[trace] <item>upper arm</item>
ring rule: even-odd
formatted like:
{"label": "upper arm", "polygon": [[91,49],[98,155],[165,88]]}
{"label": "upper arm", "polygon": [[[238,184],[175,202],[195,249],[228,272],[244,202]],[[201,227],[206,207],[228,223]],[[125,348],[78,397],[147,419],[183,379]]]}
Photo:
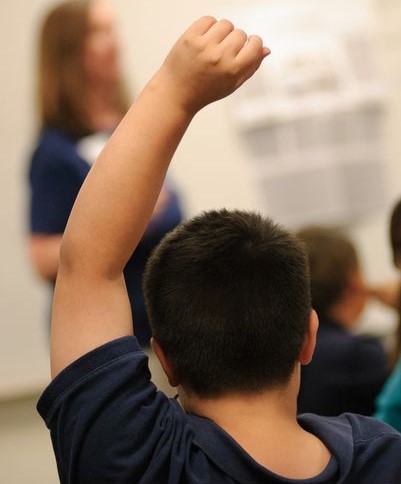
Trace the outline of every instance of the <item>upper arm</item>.
{"label": "upper arm", "polygon": [[172,404],[150,381],[150,374],[146,364],[147,358],[132,339],[120,339],[104,346],[85,356],[69,368],[44,393],[38,403],[38,410],[51,430],[53,443],[57,458],[61,482],[82,482],[86,484],[104,482],[139,482],[146,468],[157,458],[159,468],[162,464],[161,459],[165,458],[167,471],[171,455],[169,451],[171,440],[163,438],[163,433],[174,427],[176,434],[186,427],[186,418],[183,412],[173,410],[178,408],[178,404]]}
{"label": "upper arm", "polygon": [[[43,277],[57,280],[54,296],[52,316],[51,353],[51,363],[53,376],[82,355],[105,342],[120,336],[132,334],[132,320],[131,311],[123,280],[119,277],[109,278],[86,269],[86,262],[74,257],[74,263],[70,264],[69,254],[76,249],[74,243],[68,242],[64,253],[68,255],[63,262],[60,257],[60,250],[64,231],[77,196],[90,167],[78,156],[70,145],[58,144],[52,140],[41,144],[33,156],[30,173],[31,195],[31,235],[29,239],[29,249],[33,264],[37,272]],[[94,249],[102,244],[102,240],[93,240]]]}
{"label": "upper arm", "polygon": [[[87,352],[105,342],[120,336],[132,334],[132,316],[122,277],[107,278],[95,273],[89,274],[84,261],[77,260],[71,265],[68,258],[62,262],[59,257],[63,234],[78,193],[90,167],[76,153],[72,146],[45,139],[33,155],[30,172],[31,197],[30,214],[31,235],[29,239],[29,250],[34,267],[41,276],[53,280],[57,277],[52,313],[51,356],[52,373],[53,377],[68,365]],[[68,243],[66,253],[70,253],[71,243]],[[102,240],[94,240],[94,244],[101,245]],[[104,324],[105,318],[108,324]]]}
{"label": "upper arm", "polygon": [[61,371],[83,355],[107,342],[120,337],[134,334],[131,309],[123,275],[109,278],[87,273],[83,263],[82,270],[63,262],[62,257],[58,273],[53,302],[51,339],[51,371],[53,379]]}

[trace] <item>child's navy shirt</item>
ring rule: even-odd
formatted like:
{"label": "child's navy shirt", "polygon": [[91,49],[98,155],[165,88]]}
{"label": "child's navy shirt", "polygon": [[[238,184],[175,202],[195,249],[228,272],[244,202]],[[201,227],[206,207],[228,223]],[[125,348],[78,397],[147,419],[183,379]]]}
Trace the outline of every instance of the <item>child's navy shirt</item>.
{"label": "child's navy shirt", "polygon": [[[146,355],[139,348],[136,337],[124,337],[105,344],[80,358],[58,375],[46,390],[38,403],[38,410],[50,429],[61,483],[87,484],[118,483],[136,484],[179,483],[213,484],[226,483],[272,483],[327,484],[331,483],[380,484],[401,483],[401,435],[390,427],[371,418],[348,414],[337,417],[321,417],[305,414],[298,417],[301,426],[321,439],[333,454],[326,469],[319,475],[310,479],[294,480],[281,477],[261,466],[248,454],[220,427],[208,419],[186,414],[175,400],[169,399],[151,384]],[[266,439],[275,438],[266,434]]]}

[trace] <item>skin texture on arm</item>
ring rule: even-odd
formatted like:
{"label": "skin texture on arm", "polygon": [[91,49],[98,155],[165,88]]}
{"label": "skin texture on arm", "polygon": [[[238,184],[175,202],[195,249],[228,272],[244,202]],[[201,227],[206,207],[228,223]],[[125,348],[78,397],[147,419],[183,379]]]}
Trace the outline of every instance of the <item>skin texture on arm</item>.
{"label": "skin texture on arm", "polygon": [[217,21],[211,17],[203,17],[197,21],[178,39],[161,67],[144,89],[108,142],[85,181],[74,206],[61,245],[60,262],[53,307],[51,344],[52,376],[54,376],[74,360],[100,345],[118,337],[132,334],[131,312],[123,277],[123,268],[139,241],[150,219],[160,192],[169,163],[193,116],[204,106],[228,95],[235,90],[257,70],[269,50],[263,47],[261,39],[256,36],[249,37],[226,20]]}

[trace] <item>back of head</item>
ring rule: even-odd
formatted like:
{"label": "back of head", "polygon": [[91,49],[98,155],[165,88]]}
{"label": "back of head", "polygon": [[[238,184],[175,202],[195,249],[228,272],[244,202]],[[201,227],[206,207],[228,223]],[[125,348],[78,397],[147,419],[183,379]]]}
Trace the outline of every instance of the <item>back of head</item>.
{"label": "back of head", "polygon": [[144,286],[153,334],[175,366],[182,384],[188,390],[205,397],[213,397],[232,392],[256,392],[285,384],[292,373],[306,334],[311,310],[306,256],[297,239],[268,219],[253,213],[222,210],[207,212],[180,226],[165,237],[148,262]]}
{"label": "back of head", "polygon": [[327,316],[333,306],[341,300],[348,285],[351,273],[358,269],[358,262],[356,250],[352,243],[340,232],[334,229],[316,226],[310,226],[300,230],[297,234],[300,239],[304,244],[308,256],[311,284],[312,304],[314,308],[319,314]]}

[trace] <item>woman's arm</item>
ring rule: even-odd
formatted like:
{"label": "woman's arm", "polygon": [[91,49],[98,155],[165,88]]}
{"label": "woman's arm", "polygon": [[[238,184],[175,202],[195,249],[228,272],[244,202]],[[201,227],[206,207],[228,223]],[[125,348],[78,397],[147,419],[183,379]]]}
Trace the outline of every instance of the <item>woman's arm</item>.
{"label": "woman's arm", "polygon": [[29,237],[28,244],[28,248],[31,262],[36,274],[40,276],[43,279],[49,281],[55,281],[57,273],[59,261],[59,255],[62,237],[61,234],[33,234]]}

